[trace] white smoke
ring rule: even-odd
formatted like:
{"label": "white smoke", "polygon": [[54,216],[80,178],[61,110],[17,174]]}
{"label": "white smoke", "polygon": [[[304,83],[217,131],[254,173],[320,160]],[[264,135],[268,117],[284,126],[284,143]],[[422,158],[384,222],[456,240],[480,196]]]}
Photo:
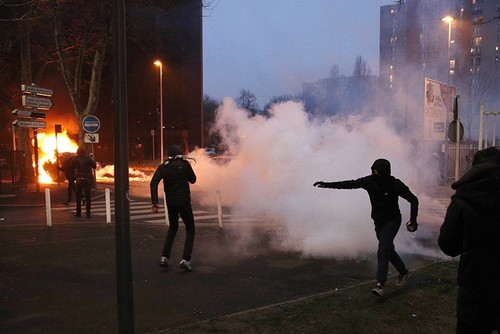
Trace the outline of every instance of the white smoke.
{"label": "white smoke", "polygon": [[[234,213],[264,218],[260,224],[273,224],[280,227],[279,243],[283,247],[313,256],[328,256],[352,258],[372,254],[376,249],[377,242],[370,214],[370,206],[367,193],[363,189],[347,190],[321,189],[312,186],[315,181],[335,181],[353,179],[370,174],[371,163],[378,158],[385,158],[391,161],[393,175],[402,180],[415,192],[415,186],[419,181],[417,171],[426,159],[419,158],[414,150],[389,127],[381,116],[367,120],[357,117],[310,120],[301,103],[289,102],[275,105],[269,118],[259,116],[250,118],[244,110],[239,109],[231,99],[226,99],[217,114],[215,130],[219,132],[228,148],[230,159],[221,163],[198,152],[192,152],[198,161],[193,167],[199,179],[192,189],[199,195],[202,204],[215,205],[215,190],[221,190],[223,204],[231,207]],[[438,211],[437,215],[425,213],[426,202],[432,202],[432,198],[418,195],[420,200],[419,231],[412,235],[402,227],[396,242],[407,251],[428,255],[437,255],[436,251],[420,244],[417,239],[424,237],[431,238],[441,220],[439,213],[445,209],[438,203],[430,203]],[[409,215],[409,203],[400,199],[400,206],[405,223]]]}

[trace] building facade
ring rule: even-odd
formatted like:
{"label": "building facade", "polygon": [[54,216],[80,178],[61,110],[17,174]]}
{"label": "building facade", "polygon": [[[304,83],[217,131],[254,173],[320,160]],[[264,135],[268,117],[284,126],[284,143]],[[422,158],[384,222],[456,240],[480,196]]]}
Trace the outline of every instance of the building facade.
{"label": "building facade", "polygon": [[[130,143],[133,148],[140,144],[144,149],[145,158],[150,160],[154,153],[156,159],[160,157],[160,131],[163,131],[163,156],[166,157],[168,147],[174,144],[182,146],[185,152],[203,146],[203,87],[202,18],[202,0],[186,0],[164,10],[141,8],[134,8],[135,19],[128,28],[134,30],[134,36],[141,36],[141,40],[129,40],[127,45],[128,49],[128,91],[133,93],[128,96],[130,124]],[[160,111],[163,111],[163,129],[161,129]],[[153,65],[157,59],[162,63],[161,67]]]}
{"label": "building facade", "polygon": [[[474,138],[477,132],[480,103],[492,106],[499,103],[499,65],[498,61],[500,34],[500,0],[407,0],[391,5],[380,7],[380,54],[379,73],[381,85],[387,94],[386,105],[393,110],[398,119],[405,119],[405,126],[410,136],[418,138],[422,132],[424,79],[429,78],[443,83],[449,86],[455,86],[460,97],[461,120],[464,125],[466,138]],[[454,19],[450,22],[442,21],[445,16],[450,16]]]}

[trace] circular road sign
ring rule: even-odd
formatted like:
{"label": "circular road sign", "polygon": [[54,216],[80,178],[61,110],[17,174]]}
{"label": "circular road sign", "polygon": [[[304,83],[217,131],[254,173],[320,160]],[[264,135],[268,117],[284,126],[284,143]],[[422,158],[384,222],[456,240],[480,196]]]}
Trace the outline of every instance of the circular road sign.
{"label": "circular road sign", "polygon": [[[457,120],[453,120],[450,124],[449,126],[448,133],[448,137],[451,142],[456,142],[457,140],[457,131],[456,127],[457,123]],[[464,133],[464,127],[462,123],[460,121],[459,126],[459,134],[458,138],[459,142],[463,137]]]}
{"label": "circular road sign", "polygon": [[82,123],[84,131],[88,133],[96,133],[100,128],[100,123],[99,119],[96,116],[90,115],[88,116],[87,116],[83,119]]}

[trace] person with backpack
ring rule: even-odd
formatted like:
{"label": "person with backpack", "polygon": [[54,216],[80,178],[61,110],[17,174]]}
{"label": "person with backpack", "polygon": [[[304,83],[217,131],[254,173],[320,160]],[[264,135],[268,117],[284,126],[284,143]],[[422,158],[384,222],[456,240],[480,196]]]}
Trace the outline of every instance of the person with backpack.
{"label": "person with backpack", "polygon": [[178,230],[180,216],[185,226],[186,234],[182,258],[178,267],[187,272],[192,271],[191,260],[195,234],[195,225],[193,212],[191,204],[190,188],[189,183],[194,184],[196,181],[196,176],[189,161],[182,154],[182,150],[180,146],[174,145],[168,149],[168,159],[161,164],[156,170],[150,182],[150,189],[152,205],[152,210],[155,214],[159,211],[158,188],[160,181],[163,181],[163,186],[167,205],[169,226],[160,260],[160,266],[167,268],[169,267],[168,261],[170,257],[173,243]]}

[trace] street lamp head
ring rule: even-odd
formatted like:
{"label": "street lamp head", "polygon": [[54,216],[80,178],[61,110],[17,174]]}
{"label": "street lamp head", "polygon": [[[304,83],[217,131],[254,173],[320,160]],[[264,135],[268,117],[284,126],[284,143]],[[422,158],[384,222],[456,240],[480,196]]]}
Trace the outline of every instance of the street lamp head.
{"label": "street lamp head", "polygon": [[162,66],[162,62],[159,60],[155,60],[154,63],[154,65],[162,67],[160,66]]}
{"label": "street lamp head", "polygon": [[441,19],[443,22],[450,23],[454,21],[456,19],[452,16],[448,15],[449,16],[446,16]]}

